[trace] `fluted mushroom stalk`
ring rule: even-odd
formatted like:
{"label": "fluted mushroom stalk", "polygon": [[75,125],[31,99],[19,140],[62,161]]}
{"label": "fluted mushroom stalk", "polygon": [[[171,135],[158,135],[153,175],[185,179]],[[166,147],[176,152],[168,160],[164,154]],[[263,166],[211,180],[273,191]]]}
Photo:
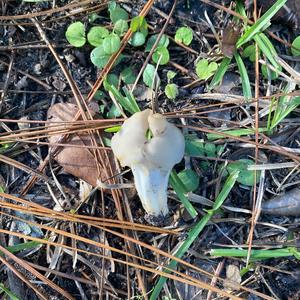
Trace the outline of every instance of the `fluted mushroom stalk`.
{"label": "fluted mushroom stalk", "polygon": [[[151,110],[147,109],[143,111],[136,113],[124,122],[119,132],[114,135],[111,142],[111,148],[123,167],[127,166],[131,168],[134,176],[135,185],[143,206],[147,213],[154,216],[168,215],[167,195],[168,179],[173,166],[183,158],[185,145],[184,138],[180,130],[174,125],[170,123],[160,114],[153,114]],[[149,128],[153,136],[150,140],[147,139],[146,134]]]}

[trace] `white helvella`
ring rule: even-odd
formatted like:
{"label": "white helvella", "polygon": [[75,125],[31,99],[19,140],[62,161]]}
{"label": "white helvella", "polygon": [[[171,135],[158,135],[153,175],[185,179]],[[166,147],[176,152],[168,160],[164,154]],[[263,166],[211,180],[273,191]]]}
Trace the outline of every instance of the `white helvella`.
{"label": "white helvella", "polygon": [[[124,122],[119,132],[114,135],[111,142],[111,148],[123,167],[127,166],[131,168],[134,176],[135,185],[143,206],[147,213],[154,216],[164,216],[168,214],[167,195],[168,180],[171,171],[174,165],[181,161],[184,155],[185,141],[182,133],[175,125],[168,122],[165,117],[160,114],[153,114],[149,108],[143,111],[136,113]],[[148,140],[146,136],[148,129],[152,132],[153,137]]]}

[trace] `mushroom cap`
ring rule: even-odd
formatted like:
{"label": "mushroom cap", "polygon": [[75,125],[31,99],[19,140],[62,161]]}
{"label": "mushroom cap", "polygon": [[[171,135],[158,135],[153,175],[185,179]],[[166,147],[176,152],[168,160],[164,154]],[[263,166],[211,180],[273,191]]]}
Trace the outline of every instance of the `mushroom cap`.
{"label": "mushroom cap", "polygon": [[[123,166],[127,166],[131,167],[135,164],[142,163],[146,164],[150,167],[155,168],[159,168],[167,171],[173,167],[177,163],[181,160],[184,154],[185,143],[184,138],[180,130],[175,125],[168,122],[165,117],[160,114],[152,114],[151,109],[147,109],[136,113],[124,122],[119,132],[114,135],[111,142],[111,147],[115,155]],[[153,135],[153,139],[147,140],[146,133],[149,128]]]}
{"label": "mushroom cap", "polygon": [[145,156],[153,163],[158,167],[163,169],[167,171],[173,168],[174,165],[180,162],[184,155],[185,143],[184,138],[180,130],[173,124],[168,122],[165,117],[160,114],[153,114],[148,117],[149,124],[149,128],[153,134],[153,138],[145,144]]}
{"label": "mushroom cap", "polygon": [[146,132],[149,126],[148,123],[148,116],[152,113],[150,109],[147,109],[143,111],[136,113],[126,120],[124,122],[119,132],[116,133],[112,138],[111,143],[111,147],[113,152],[120,162],[121,166],[130,166],[142,160],[143,156],[142,149],[147,140],[146,137]]}

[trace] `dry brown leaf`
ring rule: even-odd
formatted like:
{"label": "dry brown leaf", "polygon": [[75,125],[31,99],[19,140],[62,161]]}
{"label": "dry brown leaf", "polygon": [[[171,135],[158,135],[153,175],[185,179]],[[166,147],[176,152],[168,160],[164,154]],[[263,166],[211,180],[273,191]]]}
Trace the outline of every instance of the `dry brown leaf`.
{"label": "dry brown leaf", "polygon": [[[85,148],[67,147],[62,148],[54,158],[61,167],[68,173],[85,181],[95,187],[96,183],[99,178],[103,181],[107,179],[104,171],[100,172],[98,175],[97,164],[92,151],[87,147],[92,146],[91,135],[83,133],[84,134],[71,134],[67,143],[74,145],[85,146]],[[71,103],[58,103],[49,108],[47,115],[47,120],[53,122],[72,121],[74,118],[78,110],[78,105]],[[97,118],[98,106],[96,103],[91,102],[89,106],[91,115]],[[54,144],[59,142],[61,135],[56,135],[49,137],[49,142]],[[112,164],[113,164],[112,154],[109,151],[108,156]],[[109,165],[108,159],[105,163],[106,167]],[[58,124],[52,123],[53,126]],[[50,122],[48,126],[52,126]],[[105,151],[104,149],[99,151]]]}

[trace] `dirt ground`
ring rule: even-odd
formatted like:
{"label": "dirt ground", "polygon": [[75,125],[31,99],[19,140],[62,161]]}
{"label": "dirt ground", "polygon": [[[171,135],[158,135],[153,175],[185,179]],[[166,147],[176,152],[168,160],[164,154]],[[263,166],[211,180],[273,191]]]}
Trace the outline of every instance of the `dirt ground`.
{"label": "dirt ground", "polygon": [[[174,274],[184,279],[169,278],[158,299],[226,299],[230,293],[236,299],[300,299],[300,266],[299,262],[300,182],[299,164],[300,126],[300,110],[296,107],[271,130],[259,131],[258,128],[267,128],[279,94],[293,93],[290,98],[299,96],[299,56],[292,56],[290,45],[300,33],[300,9],[298,0],[290,0],[272,20],[265,32],[270,39],[280,58],[287,65],[275,80],[265,78],[256,63],[242,56],[253,97],[245,101],[243,78],[235,60],[231,61],[221,84],[209,89],[213,77],[200,80],[195,68],[198,58],[221,63],[224,58],[224,44],[233,45],[230,36],[224,37],[223,31],[234,18],[235,1],[179,0],[164,32],[171,39],[168,48],[170,59],[167,64],[157,67],[161,85],[153,91],[140,79],[133,94],[141,110],[155,106],[157,111],[169,117],[169,121],[181,129],[186,138],[186,152],[184,158],[174,169],[178,174],[184,170],[192,170],[199,182],[193,190],[185,193],[198,215],[193,218],[186,209],[171,185],[168,191],[170,213],[165,217],[153,218],[145,213],[133,184],[133,176],[129,169],[120,167],[109,149],[113,132],[105,129],[122,124],[124,118],[113,106],[115,99],[101,86],[93,97],[89,97],[95,89],[95,84],[107,69],[95,67],[90,58],[93,47],[87,43],[81,47],[74,47],[66,40],[66,30],[71,23],[82,21],[87,31],[93,26],[105,26],[111,31],[112,25],[106,1],[82,0],[23,1],[1,0],[0,5],[0,185],[1,192],[0,206],[0,280],[1,299],[154,299],[151,294],[168,260],[185,241],[192,239],[190,232],[206,214],[220,194],[229,175],[227,165],[240,160],[252,160],[254,165],[267,164],[257,172],[257,184],[244,184],[250,173],[241,166],[239,181],[235,182],[221,208],[217,211],[184,252]],[[120,73],[129,66],[137,76],[149,54],[143,46],[137,47],[127,44],[122,52],[123,60],[109,71],[117,76],[119,90],[133,87],[121,80]],[[211,256],[211,249],[249,249],[249,243],[253,250],[291,250],[291,255],[247,261],[247,257]],[[148,24],[149,36],[160,33],[172,8],[173,1],[153,1],[145,18]],[[131,19],[139,14],[151,1],[118,1]],[[193,29],[193,40],[189,46],[174,41],[176,30],[183,25]],[[175,100],[168,99],[164,92],[168,71],[177,72],[172,82],[178,86],[178,95]],[[64,127],[52,129],[48,110],[58,103],[69,103],[52,120],[64,121]],[[250,130],[248,134],[220,136],[211,140],[208,135],[241,128]],[[90,99],[92,104],[80,118],[74,119],[80,107],[77,99]],[[262,16],[275,1],[257,1],[257,13]],[[245,5],[248,18],[253,21],[253,1],[240,1]],[[87,181],[95,186],[99,177],[105,184],[97,190],[82,181]],[[259,66],[268,59],[261,53]],[[245,45],[235,51],[243,56]],[[242,26],[238,27],[237,38],[242,35]],[[210,292],[205,284],[217,289]],[[56,138],[63,135],[69,136],[64,140]],[[111,189],[113,184],[120,189]]]}

